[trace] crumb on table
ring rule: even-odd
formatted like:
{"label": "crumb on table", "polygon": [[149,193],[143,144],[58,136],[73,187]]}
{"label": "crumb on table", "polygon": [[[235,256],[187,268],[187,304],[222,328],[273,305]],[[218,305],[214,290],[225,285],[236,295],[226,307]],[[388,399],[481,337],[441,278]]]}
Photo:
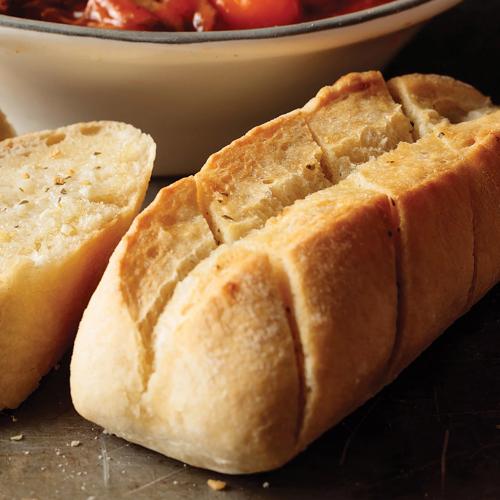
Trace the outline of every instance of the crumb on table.
{"label": "crumb on table", "polygon": [[215,491],[219,491],[223,490],[227,487],[227,483],[223,481],[220,480],[208,479],[207,483],[210,488]]}

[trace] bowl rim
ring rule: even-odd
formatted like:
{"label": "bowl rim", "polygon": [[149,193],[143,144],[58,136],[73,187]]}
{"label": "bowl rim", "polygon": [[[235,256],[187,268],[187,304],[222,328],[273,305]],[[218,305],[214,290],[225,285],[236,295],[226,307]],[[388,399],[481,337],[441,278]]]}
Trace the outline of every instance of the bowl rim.
{"label": "bowl rim", "polygon": [[108,40],[163,44],[186,44],[279,38],[284,37],[347,27],[406,11],[423,4],[435,2],[437,0],[394,0],[389,3],[348,14],[312,21],[283,26],[256,29],[206,32],[160,32],[116,30],[78,26],[26,19],[0,14],[0,27],[12,28],[52,34],[97,38]]}
{"label": "bowl rim", "polygon": [[346,27],[351,26],[402,12],[437,0],[393,0],[392,2],[352,13],[308,22],[265,28],[242,30],[198,32],[146,31],[135,31],[94,28],[27,19],[0,14],[0,27],[12,28],[53,34],[96,38],[128,42],[134,42],[168,44],[185,44],[278,38]]}

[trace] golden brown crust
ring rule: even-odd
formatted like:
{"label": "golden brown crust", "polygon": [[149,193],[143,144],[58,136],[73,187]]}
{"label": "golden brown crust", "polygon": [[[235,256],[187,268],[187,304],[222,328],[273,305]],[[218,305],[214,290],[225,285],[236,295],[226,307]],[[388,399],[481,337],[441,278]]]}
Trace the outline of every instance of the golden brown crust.
{"label": "golden brown crust", "polygon": [[475,267],[474,280],[469,301],[469,307],[474,304],[490,289],[500,280],[500,271],[499,266],[500,256],[500,132],[498,124],[500,120],[500,110],[488,115],[478,122],[468,122],[451,127],[444,128],[438,133],[442,140],[460,156],[466,166],[470,184],[471,198],[474,220],[474,245]]}
{"label": "golden brown crust", "polygon": [[280,117],[254,129],[244,136],[210,157],[202,169],[196,176],[200,205],[208,220],[216,237],[219,242],[232,242],[244,236],[253,229],[261,227],[267,220],[298,199],[302,199],[308,194],[322,189],[330,185],[321,168],[321,150],[314,141],[300,110]]}
{"label": "golden brown crust", "polygon": [[[212,274],[194,271],[189,281],[176,293],[157,324],[154,332],[156,357],[151,368],[151,377],[146,387],[142,385],[140,371],[143,360],[137,358],[142,349],[129,316],[103,326],[110,329],[96,346],[94,335],[97,321],[102,322],[102,307],[109,308],[121,300],[112,287],[118,285],[112,270],[106,273],[85,315],[75,348],[83,356],[74,356],[72,363],[72,390],[75,407],[83,415],[108,427],[118,434],[184,461],[224,472],[248,472],[273,468],[290,459],[293,454],[299,408],[298,380],[293,342],[280,292],[273,277],[273,271],[266,256],[242,251],[227,253],[216,252],[203,264]],[[102,392],[98,387],[100,376],[106,372],[113,381]],[[123,245],[114,257],[111,266],[115,267],[123,249]],[[101,375],[91,375],[82,380],[83,370]],[[176,294],[180,295],[184,307],[178,308]],[[118,348],[111,353],[109,349],[116,342]],[[115,368],[124,373],[112,373]]]}
{"label": "golden brown crust", "polygon": [[264,249],[269,252],[276,267],[281,268],[289,293],[289,305],[295,322],[303,360],[305,395],[303,420],[297,446],[301,449],[346,415],[380,387],[395,342],[397,305],[396,268],[390,205],[386,196],[362,190],[348,180],[313,195],[289,208],[281,217],[270,221],[262,231],[240,242],[255,249]]}
{"label": "golden brown crust", "polygon": [[[500,257],[499,243],[500,239],[500,184],[499,154],[500,148],[497,140],[500,115],[497,107],[491,105],[490,99],[471,86],[445,76],[413,74],[395,78],[388,82],[388,86],[395,99],[403,104],[404,111],[415,123],[415,134],[417,138],[431,132],[435,133],[467,163],[467,169],[470,180],[471,199],[474,216],[474,249],[475,263],[474,278],[469,301],[469,306],[477,302],[499,279],[497,267]],[[480,121],[476,119],[488,114]],[[449,124],[458,124],[451,128]]]}
{"label": "golden brown crust", "polygon": [[[498,266],[499,245],[489,240],[485,229],[490,218],[497,217],[498,137],[500,118],[492,114],[461,126],[439,121],[440,125],[413,145],[399,107],[389,100],[385,137],[408,134],[395,149],[358,167],[347,179],[274,212],[273,201],[258,194],[256,207],[264,199],[264,217],[255,216],[259,224],[246,226],[253,187],[280,170],[256,167],[255,157],[272,155],[280,125],[302,144],[309,141],[298,111],[260,128],[221,152],[193,182],[191,177],[174,186],[138,219],[114,255],[82,322],[72,360],[71,389],[76,408],[84,416],[123,437],[192,464],[228,473],[255,472],[280,466],[393,378],[500,277]],[[192,244],[206,238],[209,255],[176,281],[173,277],[151,323],[142,321],[158,297],[164,278],[157,268],[177,269],[176,262]],[[323,124],[333,118],[320,105],[343,102],[330,87],[302,111],[324,157],[330,144],[321,144],[313,118],[318,111]],[[351,75],[337,85],[358,92],[384,93],[378,74]],[[211,204],[228,184],[233,198],[230,217],[244,223],[240,228],[216,220]],[[231,241],[210,252],[213,242],[201,214],[207,212],[213,230],[223,226],[221,241]],[[191,225],[196,219],[204,230],[184,242],[181,224]],[[142,285],[139,275],[147,272],[150,263],[153,271]],[[285,167],[272,183],[293,171]],[[110,318],[100,319],[105,311],[114,311]],[[100,380],[113,379],[101,389]]]}
{"label": "golden brown crust", "polygon": [[[212,256],[204,269],[197,270],[185,288],[178,290],[180,301],[176,296],[165,310],[156,330],[157,368],[152,378],[146,397],[159,429],[165,429],[165,422],[176,422],[168,433],[175,438],[185,436],[184,442],[193,443],[190,453],[194,456],[206,454],[205,460],[214,468],[228,472],[252,472],[276,467],[289,460],[294,453],[299,407],[299,381],[293,341],[280,291],[272,266],[265,255],[235,249]],[[171,318],[178,314],[182,316],[174,323]],[[175,415],[182,415],[182,421],[176,420]]]}
{"label": "golden brown crust", "polygon": [[315,139],[324,151],[324,165],[330,179],[335,183],[349,175],[357,166],[394,148],[401,142],[412,142],[411,128],[409,120],[402,112],[400,106],[395,103],[388,91],[385,81],[379,72],[371,71],[363,73],[353,73],[343,76],[332,86],[323,88],[303,109],[309,126]]}
{"label": "golden brown crust", "polygon": [[[125,247],[120,265],[120,276],[123,295],[130,310],[133,319],[149,328],[154,325],[156,318],[170,298],[176,283],[184,278],[198,262],[206,257],[217,247],[212,234],[198,206],[196,185],[193,177],[187,177],[161,190],[154,201],[134,222],[134,228],[124,240]],[[172,250],[165,254],[165,248]],[[159,274],[157,269],[163,269]]]}
{"label": "golden brown crust", "polygon": [[[103,276],[87,307],[80,324],[79,332],[86,332],[77,336],[73,350],[78,352],[78,356],[72,356],[71,366],[72,398],[75,408],[84,416],[98,422],[105,422],[112,416],[113,426],[118,428],[133,425],[138,429],[141,415],[138,405],[141,393],[144,389],[143,369],[145,356],[143,343],[130,312],[123,299],[118,270],[118,261],[124,253],[123,239],[115,250]],[[78,391],[73,390],[75,375],[81,380]],[[105,357],[100,357],[103,352],[107,353]],[[87,408],[92,408],[91,414]]]}
{"label": "golden brown crust", "polygon": [[196,177],[200,206],[218,242],[227,243],[241,239],[253,229],[262,227],[267,219],[278,214],[286,207],[314,192],[324,189],[350,173],[356,166],[393,148],[401,141],[412,141],[409,122],[402,112],[400,106],[393,101],[379,71],[345,75],[332,86],[321,89],[317,96],[300,109],[279,117],[250,131],[244,136],[210,157]]}
{"label": "golden brown crust", "polygon": [[399,291],[398,337],[390,371],[389,379],[393,378],[428,346],[445,329],[466,310],[473,276],[473,216],[467,175],[463,170],[460,157],[434,136],[427,136],[412,145],[402,145],[392,152],[364,166],[353,176],[361,185],[388,194],[395,206],[395,219],[398,229],[398,273]]}
{"label": "golden brown crust", "polygon": [[483,114],[491,112],[493,108],[490,99],[471,86],[467,84],[446,76],[427,74],[411,74],[391,79],[387,84],[392,95],[397,102],[401,103],[406,114],[414,124],[414,136],[417,140],[441,125],[454,124],[477,118]]}

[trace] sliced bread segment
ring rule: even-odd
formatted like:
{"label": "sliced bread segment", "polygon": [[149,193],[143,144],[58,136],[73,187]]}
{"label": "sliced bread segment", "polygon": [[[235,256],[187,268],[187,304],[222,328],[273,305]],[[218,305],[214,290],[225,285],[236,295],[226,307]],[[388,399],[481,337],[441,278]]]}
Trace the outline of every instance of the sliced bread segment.
{"label": "sliced bread segment", "polygon": [[256,251],[266,250],[284,282],[283,288],[288,289],[288,306],[292,312],[303,359],[304,395],[303,419],[297,441],[298,449],[303,448],[371,396],[380,388],[396,339],[397,301],[395,248],[390,203],[385,195],[362,189],[348,179],[332,187],[311,195],[285,210],[282,215],[269,221],[263,229],[250,235],[237,244]]}
{"label": "sliced bread segment", "polygon": [[314,141],[301,112],[295,111],[253,129],[244,136],[210,157],[206,164],[196,176],[199,193],[200,205],[205,212],[218,242],[231,242],[243,237],[252,229],[261,227],[267,219],[277,214],[297,199],[301,199],[311,192],[320,190],[330,185],[321,168],[321,150]]}
{"label": "sliced bread segment", "polygon": [[470,184],[471,200],[474,217],[474,276],[469,299],[469,305],[476,303],[500,278],[497,264],[500,260],[500,169],[500,152],[498,124],[500,117],[498,106],[494,106],[488,97],[469,85],[446,76],[434,75],[412,74],[394,78],[388,82],[388,86],[395,99],[402,104],[405,112],[415,124],[414,133],[416,139],[430,133],[436,134],[467,166],[467,174]]}
{"label": "sliced bread segment", "polygon": [[489,98],[470,85],[446,76],[429,74],[410,74],[391,79],[387,84],[392,95],[396,101],[402,104],[405,113],[414,125],[414,138],[418,139],[440,126],[473,120],[491,112],[495,109]]}
{"label": "sliced bread segment", "polygon": [[145,391],[154,361],[155,352],[152,345],[154,341],[152,333],[159,316],[170,299],[178,282],[182,281],[199,262],[207,258],[216,247],[216,242],[210,229],[198,206],[196,185],[193,177],[186,177],[161,190],[152,204],[137,217],[131,230],[122,241],[121,258],[119,262],[120,288],[115,299],[124,302],[129,311],[131,320],[135,322],[141,338],[144,359],[142,365],[142,374]]}
{"label": "sliced bread segment", "polygon": [[[214,230],[215,218],[230,243],[220,245],[183,276],[167,271],[169,301],[154,302],[155,283],[163,296],[162,278],[149,280],[148,261],[160,274],[170,254],[174,265],[187,244],[176,236],[181,215],[150,226],[173,234],[159,240],[150,256],[147,227],[137,223],[114,255],[81,323],[72,361],[71,391],[76,407],[81,414],[121,436],[190,463],[224,472],[254,472],[279,466],[394,377],[469,306],[479,268],[475,269],[476,204],[467,152],[458,150],[479,140],[476,132],[460,136],[461,146],[454,147],[442,132],[459,126],[446,123],[413,144],[401,143],[396,149],[355,168],[349,178],[279,209],[275,217],[256,217],[257,226],[243,224],[252,217],[247,206],[266,206],[264,213],[273,215],[274,201],[255,188],[275,166],[249,170],[242,176],[228,167],[226,176],[232,190],[231,213],[215,209],[206,217]],[[217,207],[208,190],[200,196],[202,176],[196,178],[200,208],[193,199],[193,180],[187,180],[182,190],[173,189],[186,204],[186,221],[200,221],[199,239],[209,242],[206,248],[216,248],[199,213],[208,206]],[[489,155],[478,177],[481,189],[489,188],[486,173],[493,176],[498,124],[480,146]],[[146,337],[135,318],[147,318],[151,303],[158,320],[144,322]],[[493,188],[484,207],[495,216]],[[211,173],[213,182],[224,169],[214,163]],[[127,304],[122,292],[131,288],[131,304]],[[127,241],[138,241],[135,258]],[[128,266],[138,269],[136,277],[129,280]],[[176,207],[173,200],[151,208]],[[256,158],[262,143],[251,143]],[[488,117],[473,122],[481,130]],[[291,178],[286,168],[280,175]],[[159,220],[162,213],[149,215]]]}
{"label": "sliced bread segment", "polygon": [[330,179],[335,183],[349,175],[357,166],[394,148],[401,142],[413,142],[410,122],[401,110],[401,106],[392,99],[382,75],[376,71],[361,73],[353,73],[343,76],[333,85],[322,89],[303,109],[309,126],[315,139],[324,151],[324,165]]}
{"label": "sliced bread segment", "polygon": [[0,347],[0,407],[16,407],[35,389],[40,379],[53,365],[65,350],[74,333],[82,312],[104,269],[110,254],[127,229],[142,203],[151,173],[155,152],[153,140],[130,125],[111,122],[92,122],[6,140],[0,143]]}
{"label": "sliced bread segment", "polygon": [[462,123],[452,127],[444,127],[438,132],[439,136],[454,152],[460,156],[467,167],[467,172],[469,176],[472,206],[474,217],[474,244],[475,266],[474,280],[469,301],[470,306],[476,303],[489,290],[500,281],[500,269],[498,264],[500,260],[500,126],[500,110],[489,114],[480,120]]}
{"label": "sliced bread segment", "polygon": [[398,337],[390,369],[389,381],[393,378],[435,340],[441,332],[466,311],[473,278],[474,261],[473,220],[472,205],[467,172],[458,154],[452,151],[436,136],[428,135],[412,145],[402,144],[395,150],[361,167],[351,178],[361,186],[386,194],[394,205],[395,223],[397,227],[399,302],[398,325]]}

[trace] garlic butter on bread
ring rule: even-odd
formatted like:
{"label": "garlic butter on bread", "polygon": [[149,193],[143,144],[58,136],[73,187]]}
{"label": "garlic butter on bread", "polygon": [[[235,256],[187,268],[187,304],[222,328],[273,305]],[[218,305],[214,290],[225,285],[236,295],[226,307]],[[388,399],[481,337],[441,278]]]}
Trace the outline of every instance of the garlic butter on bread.
{"label": "garlic butter on bread", "polygon": [[71,364],[71,394],[78,413],[115,434],[188,463],[226,473],[249,473],[270,470],[284,464],[388,383],[500,279],[500,112],[481,94],[465,84],[440,76],[408,75],[386,83],[378,72],[347,75],[323,90],[304,107],[260,126],[209,158],[199,173],[168,186],[135,221],[116,249],[84,315],[77,336]]}
{"label": "garlic butter on bread", "polygon": [[140,208],[150,178],[155,152],[155,145],[151,138],[131,126],[113,122],[93,122],[17,137],[0,143],[0,408],[15,408],[36,388],[41,378],[54,366],[72,340],[84,309],[103,272],[111,253]]}

